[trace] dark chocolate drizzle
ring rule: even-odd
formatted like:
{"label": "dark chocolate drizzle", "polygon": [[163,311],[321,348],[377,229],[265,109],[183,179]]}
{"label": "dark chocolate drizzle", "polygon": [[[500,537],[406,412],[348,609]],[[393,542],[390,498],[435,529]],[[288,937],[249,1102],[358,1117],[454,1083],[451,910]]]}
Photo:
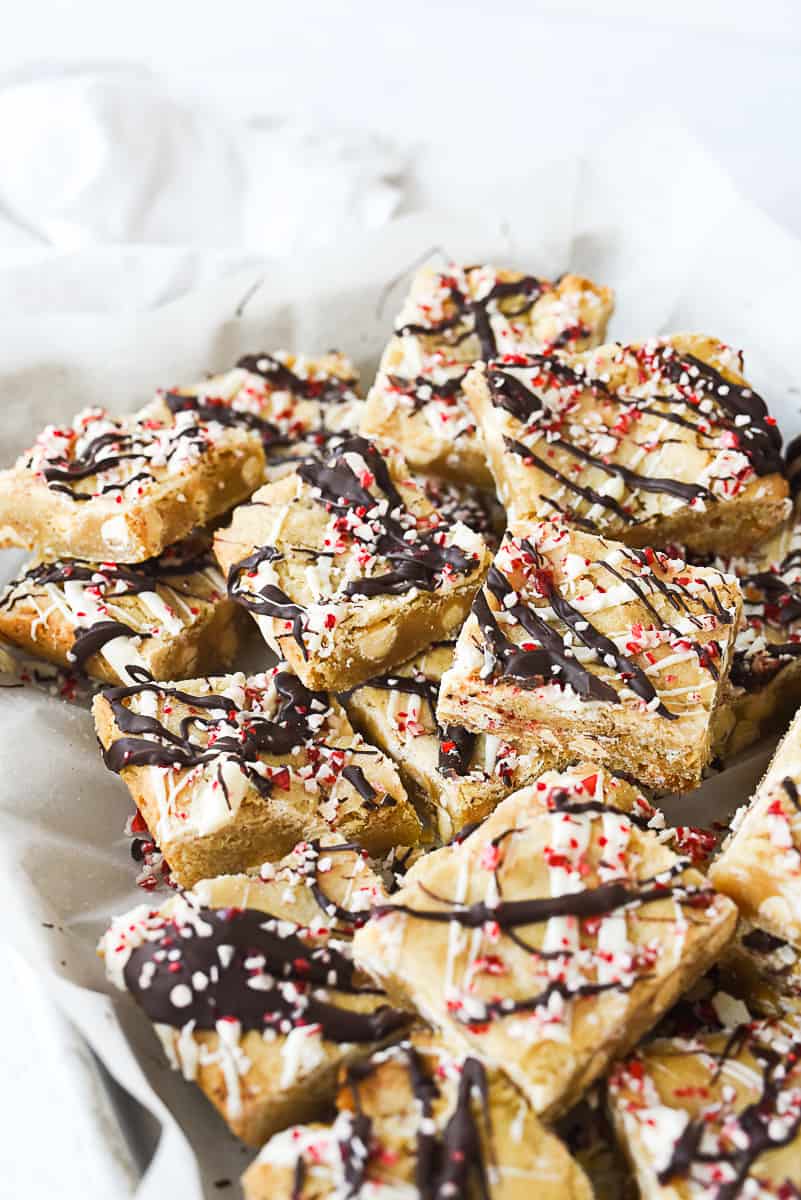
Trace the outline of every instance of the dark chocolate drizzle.
{"label": "dark chocolate drizzle", "polygon": [[[740,449],[748,458],[756,474],[762,476],[783,472],[782,439],[778,427],[770,417],[765,401],[749,387],[731,382],[712,366],[688,352],[680,355],[667,352],[669,348],[665,347],[659,351],[662,372],[673,382],[713,400],[724,413],[726,418],[720,423],[737,430],[740,440]],[[737,417],[748,417],[749,424],[741,426],[735,424]],[[689,372],[691,379],[690,385],[682,385],[682,377]]]}
{"label": "dark chocolate drizzle", "polygon": [[[395,568],[381,574],[347,582],[340,591],[349,598],[404,594],[413,589],[433,591],[440,587],[444,570],[465,576],[475,570],[478,558],[457,546],[439,544],[449,525],[442,521],[434,530],[417,532],[416,541],[410,542],[400,518],[406,506],[392,479],[383,456],[372,443],[357,434],[343,439],[328,458],[307,458],[297,466],[297,473],[313,490],[312,497],[329,511],[343,515],[361,510],[370,528],[369,535],[348,529],[348,536],[369,548],[372,555],[386,559]],[[275,547],[263,546],[231,567],[228,578],[229,593],[234,600],[253,612],[292,622],[292,635],[305,655],[304,632],[305,608],[291,601],[282,590],[271,584],[257,591],[248,587],[246,581],[262,561],[275,561],[282,556]],[[373,477],[380,494],[375,496],[360,479],[346,458],[349,452],[361,456]],[[386,501],[388,512],[379,515],[377,507],[382,499]]]}
{"label": "dark chocolate drizzle", "polygon": [[[620,697],[615,689],[580,663],[558,630],[537,614],[536,608],[518,600],[509,607],[505,601],[513,592],[511,584],[497,567],[491,566],[484,589],[477,593],[472,608],[493,658],[492,671],[520,681],[522,686],[537,686],[549,682],[571,687],[584,701],[596,700],[620,703]],[[519,543],[536,569],[539,586],[545,599],[561,623],[569,629],[575,638],[592,651],[599,662],[617,672],[632,691],[662,717],[671,720],[678,718],[661,701],[650,679],[633,659],[624,654],[579,610],[569,603],[556,586],[546,560],[527,538]],[[713,587],[708,586],[708,599],[702,595],[691,597],[685,585],[662,580],[653,569],[636,577],[632,572],[623,573],[602,559],[599,563],[616,578],[630,587],[657,623],[678,637],[678,631],[661,616],[648,595],[657,593],[666,598],[677,613],[687,616],[700,627],[701,623],[692,611],[691,601],[723,624],[731,624],[733,617],[723,606]],[[525,650],[506,636],[488,602],[487,591],[493,595],[503,611],[509,612],[538,645]],[[717,677],[712,644],[691,643],[702,667]],[[649,565],[644,551],[628,550],[626,554],[632,564]]]}
{"label": "dark chocolate drizzle", "polygon": [[[100,484],[95,492],[82,492],[75,490],[74,485],[87,478],[96,477],[101,480],[105,473],[116,468],[126,461],[142,461],[147,464],[151,451],[158,446],[157,433],[167,431],[171,443],[189,441],[202,455],[210,446],[208,426],[199,421],[183,426],[154,427],[149,422],[108,430],[87,439],[85,433],[69,441],[69,446],[78,440],[85,440],[84,448],[79,452],[55,454],[35,468],[51,490],[66,495],[73,501],[82,502],[114,492],[122,493],[133,484],[152,480],[154,476],[149,466],[132,475],[117,481]],[[30,469],[34,469],[35,456],[31,452],[24,463]],[[168,457],[176,450],[175,445],[168,445]]]}
{"label": "dark chocolate drizzle", "polygon": [[758,928],[753,928],[742,939],[743,946],[748,950],[757,954],[770,954],[788,945],[786,941]]}
{"label": "dark chocolate drizzle", "polygon": [[298,375],[274,356],[265,353],[242,356],[237,362],[236,366],[253,374],[257,374],[280,389],[309,400],[314,400],[322,404],[337,404],[354,398],[354,389],[357,381],[353,378],[342,378],[332,374],[321,380],[305,379]]}
{"label": "dark chocolate drizzle", "polygon": [[[170,548],[161,555],[139,564],[98,563],[80,559],[60,559],[36,564],[10,583],[0,598],[0,610],[12,610],[16,605],[25,601],[39,588],[73,582],[85,583],[96,597],[108,603],[147,592],[153,592],[163,585],[173,587],[182,597],[193,597],[187,577],[212,567],[214,563],[207,540],[194,538]],[[116,637],[149,638],[150,632],[136,630],[125,623],[110,619],[77,626],[74,632],[74,641],[66,656],[79,669],[108,642]]]}
{"label": "dark chocolate drizzle", "polygon": [[[324,445],[336,433],[326,427],[324,417],[313,420],[308,430],[284,432],[274,422],[246,408],[240,407],[226,399],[203,395],[168,392],[164,398],[172,413],[192,411],[203,421],[216,421],[224,426],[244,428],[258,432],[272,464],[278,461],[292,461],[295,456],[291,454],[278,459],[274,452],[282,448],[302,448],[303,439],[308,439],[317,447]],[[237,362],[237,367],[260,376],[279,389],[301,399],[314,400],[322,406],[336,405],[356,399],[354,379],[341,379],[334,375],[319,380],[303,379],[276,358],[268,354],[246,355]]]}
{"label": "dark chocolate drizzle", "polygon": [[[793,1106],[791,1120],[780,1104],[784,1089],[795,1086],[786,1081],[801,1053],[801,1039],[794,1040],[785,1054],[758,1036],[763,1032],[769,1036],[774,1023],[765,1022],[755,1025],[742,1025],[733,1030],[717,1059],[716,1076],[729,1057],[746,1048],[759,1065],[762,1073],[760,1096],[736,1115],[736,1125],[745,1143],[729,1149],[704,1149],[703,1144],[710,1131],[709,1122],[701,1118],[689,1120],[674,1145],[669,1162],[658,1174],[658,1181],[663,1186],[676,1179],[691,1179],[694,1166],[726,1164],[733,1173],[731,1180],[716,1182],[714,1200],[739,1200],[745,1182],[762,1155],[791,1144],[801,1132],[801,1107]],[[774,1123],[778,1117],[785,1131],[776,1133]],[[782,1187],[776,1196],[793,1196],[792,1192]],[[731,1145],[732,1138],[727,1134],[727,1143]],[[787,1035],[780,1033],[782,1042]]]}
{"label": "dark chocolate drizzle", "polygon": [[[220,761],[223,756],[234,761],[262,797],[270,796],[273,788],[272,780],[254,768],[263,753],[282,758],[318,737],[309,722],[310,715],[328,711],[330,704],[327,694],[308,690],[295,675],[278,671],[273,681],[280,702],[272,719],[257,711],[240,709],[232,699],[219,695],[194,695],[168,685],[156,683],[144,669],[131,666],[128,673],[136,680],[131,685],[106,689],[103,694],[111,708],[115,723],[122,736],[115,739],[103,753],[105,765],[116,774],[130,767],[149,766],[191,768]],[[157,718],[133,711],[125,701],[146,691],[202,711],[192,712],[181,720],[178,732],[173,732]],[[192,734],[196,729],[206,736],[197,741]],[[201,713],[209,710],[221,715],[204,717]],[[356,778],[366,781],[361,773],[347,777],[352,781]],[[224,780],[218,770],[218,780],[224,787]],[[373,805],[376,793],[370,788]]]}
{"label": "dark chocolate drizzle", "polygon": [[439,693],[439,680],[429,678],[418,671],[412,676],[390,674],[372,678],[362,686],[419,697],[427,704],[434,722],[439,745],[438,770],[442,775],[464,776],[469,773],[477,736],[458,725],[441,725],[437,718],[436,712]]}
{"label": "dark chocolate drizzle", "polygon": [[[326,996],[329,989],[351,996],[382,996],[382,991],[360,980],[354,962],[333,944],[311,945],[297,932],[277,932],[284,922],[256,909],[217,909],[198,907],[195,921],[179,917],[166,920],[163,937],[134,947],[124,969],[125,984],[152,1022],[180,1028],[192,1020],[198,1030],[213,1030],[219,1020],[227,1018],[240,1022],[243,1030],[267,1030],[287,1021],[294,1025],[318,1024],[324,1038],[339,1043],[364,1043],[382,1040],[409,1023],[406,1016],[384,1004],[366,1013],[338,1006]],[[176,985],[184,985],[192,993],[189,1004],[175,1006],[171,996]],[[208,980],[200,989],[193,980],[198,971]],[[263,964],[253,962],[261,956]]]}
{"label": "dark chocolate drizzle", "polygon": [[420,374],[413,379],[406,379],[394,374],[386,376],[392,389],[411,401],[413,411],[417,412],[423,408],[433,399],[443,400],[447,401],[458,397],[461,393],[463,381],[467,373],[466,369],[458,375],[450,378],[445,383],[436,383],[431,379]]}
{"label": "dark chocolate drizzle", "polygon": [[474,298],[459,288],[452,277],[446,277],[449,282],[449,298],[455,310],[453,315],[431,323],[409,323],[397,329],[396,334],[401,337],[410,336],[434,337],[453,346],[459,345],[472,335],[477,337],[480,348],[480,358],[487,360],[493,358],[498,352],[497,340],[491,323],[490,305],[520,297],[520,303],[516,308],[505,310],[505,316],[514,319],[530,312],[545,289],[541,281],[531,275],[525,275],[516,280],[497,281],[489,292],[481,298]]}
{"label": "dark chocolate drizzle", "polygon": [[361,910],[350,910],[332,900],[326,893],[320,881],[319,866],[320,858],[341,853],[365,854],[357,843],[345,843],[323,846],[318,839],[309,843],[313,853],[311,861],[305,858],[301,869],[307,877],[310,889],[318,905],[327,916],[335,916],[337,920],[347,927],[356,927],[361,925],[367,920],[367,913]]}
{"label": "dark chocolate drizzle", "polygon": [[150,633],[138,632],[125,623],[113,620],[103,620],[88,626],[79,625],[75,628],[73,645],[67,653],[67,658],[78,670],[82,669],[90,658],[101,650],[109,642],[119,637],[138,639],[146,639],[150,637]]}
{"label": "dark chocolate drizzle", "polygon": [[205,422],[214,421],[224,426],[244,428],[258,432],[266,449],[271,450],[281,446],[287,446],[292,444],[293,439],[283,434],[273,422],[248,410],[233,408],[227,400],[191,394],[166,392],[163,399],[172,413],[189,412],[195,413],[198,419]]}
{"label": "dark chocolate drizzle", "polygon": [[307,653],[303,637],[305,609],[291,601],[284,591],[274,584],[267,584],[257,590],[249,585],[248,580],[254,576],[262,562],[275,562],[282,558],[281,552],[271,546],[265,546],[257,549],[243,559],[232,564],[227,574],[227,590],[231,599],[252,613],[291,622],[293,637],[306,659]]}
{"label": "dark chocolate drizzle", "polygon": [[[636,518],[616,500],[609,496],[604,495],[587,485],[583,485],[561,472],[520,441],[504,435],[503,439],[506,448],[558,482],[591,505],[597,505],[612,512],[628,525],[637,524]],[[598,528],[585,516],[582,525],[594,532]],[[575,521],[574,515],[569,508],[566,514],[571,521]]]}
{"label": "dark chocolate drizzle", "polygon": [[[780,436],[763,400],[747,387],[729,382],[719,371],[690,354],[680,355],[666,345],[647,358],[645,348],[636,352],[643,362],[656,363],[658,371],[675,387],[673,394],[626,398],[625,394],[612,392],[604,382],[574,368],[559,354],[529,354],[514,362],[492,361],[486,377],[493,405],[505,409],[530,432],[541,427],[549,445],[554,445],[587,465],[622,479],[629,489],[669,495],[690,503],[698,499],[712,503],[719,498],[706,486],[665,477],[648,476],[587,451],[555,433],[555,428],[570,418],[570,407],[563,415],[547,409],[537,389],[572,388],[578,392],[588,390],[622,408],[634,411],[657,404],[660,417],[692,430],[700,439],[710,434],[689,416],[697,413],[699,400],[712,400],[716,412],[709,418],[714,426],[734,433],[738,446],[758,476],[783,471]],[[637,518],[615,500],[581,484],[553,466],[522,441],[505,436],[506,448],[547,474],[589,504],[600,506],[629,524],[637,523]],[[531,387],[516,375],[518,370],[539,372]],[[675,411],[677,405],[689,411],[687,417]],[[736,423],[747,416],[747,425]]]}
{"label": "dark chocolate drizzle", "polygon": [[751,693],[768,685],[791,660],[801,657],[801,630],[795,629],[801,622],[801,577],[798,572],[801,561],[801,550],[793,549],[771,569],[737,573],[744,598],[744,616],[746,625],[761,633],[765,627],[779,632],[786,640],[772,641],[765,637],[765,644],[756,652],[747,644],[736,644],[730,674],[732,683]]}
{"label": "dark chocolate drizzle", "polygon": [[801,811],[801,801],[796,783],[792,778],[788,776],[783,779],[781,783],[782,788],[792,805],[797,811]]}
{"label": "dark chocolate drizzle", "polygon": [[[437,1130],[434,1120],[434,1103],[441,1095],[439,1084],[414,1046],[404,1042],[394,1051],[397,1057],[403,1056],[411,1092],[416,1102],[419,1119],[416,1135],[415,1183],[421,1200],[442,1200],[446,1197],[476,1196],[480,1200],[492,1200],[487,1159],[492,1166],[493,1133],[488,1079],[483,1064],[474,1057],[467,1057],[462,1064],[454,1107],[441,1130]],[[363,1107],[360,1085],[380,1068],[380,1064],[368,1060],[350,1067],[346,1078],[356,1112],[348,1142],[357,1136],[364,1145],[368,1143],[373,1124]],[[345,1146],[342,1160],[348,1162],[348,1150]],[[358,1186],[365,1180],[363,1169]]]}
{"label": "dark chocolate drizzle", "polygon": [[372,917],[379,918],[389,913],[399,913],[417,919],[438,923],[456,923],[466,928],[476,929],[492,922],[505,932],[525,926],[545,922],[554,917],[574,917],[583,920],[672,898],[694,904],[715,897],[715,891],[709,886],[672,885],[669,881],[685,871],[688,863],[680,860],[655,876],[637,881],[635,885],[618,880],[579,892],[553,897],[536,897],[513,901],[501,900],[494,905],[480,901],[469,905],[457,904],[439,909],[420,909],[407,905],[388,902],[373,909]]}

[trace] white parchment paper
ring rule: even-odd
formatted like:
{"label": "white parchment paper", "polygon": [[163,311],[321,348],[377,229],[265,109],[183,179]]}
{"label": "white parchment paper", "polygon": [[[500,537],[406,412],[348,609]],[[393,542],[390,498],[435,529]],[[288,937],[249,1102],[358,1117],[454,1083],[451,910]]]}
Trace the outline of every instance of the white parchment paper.
{"label": "white parchment paper", "polygon": [[[801,368],[797,347],[797,282],[801,275],[801,245],[741,199],[718,168],[683,133],[650,118],[609,139],[589,161],[565,160],[546,169],[522,163],[518,182],[495,195],[490,158],[464,212],[430,212],[406,218],[318,255],[227,272],[217,283],[149,313],[33,317],[28,304],[5,324],[0,345],[0,462],[9,463],[47,421],[65,418],[89,403],[122,412],[145,401],[156,385],[174,385],[229,365],[242,352],[279,347],[310,351],[341,346],[370,376],[413,267],[427,254],[516,265],[547,276],[575,269],[617,289],[611,336],[627,340],[675,330],[703,330],[745,349],[748,376],[771,405],[787,438],[801,430]],[[93,949],[110,916],[142,900],[122,828],[131,808],[125,785],[102,767],[88,712],[33,689],[4,689],[0,691],[0,893],[5,937],[23,957],[46,995],[72,1021],[111,1079],[103,1102],[92,1109],[110,1156],[108,1195],[152,1200],[179,1186],[182,1200],[222,1195],[219,1181],[236,1180],[250,1159],[197,1091],[167,1069],[152,1030],[127,998],[109,992]],[[767,757],[764,746],[693,794],[668,805],[670,817],[700,825],[724,816],[746,799]],[[18,558],[3,554],[0,569],[4,575]],[[87,1086],[76,1091],[76,1103],[91,1103]],[[127,286],[122,259],[118,287]],[[117,1112],[119,1128],[104,1127]]]}

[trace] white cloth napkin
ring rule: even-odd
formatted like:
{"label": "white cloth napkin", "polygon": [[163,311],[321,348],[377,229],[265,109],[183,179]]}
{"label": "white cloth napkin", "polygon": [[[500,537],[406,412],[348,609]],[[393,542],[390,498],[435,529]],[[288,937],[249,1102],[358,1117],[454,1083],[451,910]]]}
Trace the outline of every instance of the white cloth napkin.
{"label": "white cloth napkin", "polygon": [[[382,224],[394,214],[403,196],[404,156],[391,142],[377,135],[302,124],[289,113],[265,114],[240,122],[175,98],[166,82],[147,71],[129,66],[75,71],[39,71],[0,87],[0,143],[3,147],[3,168],[0,178],[0,313],[7,303],[75,310],[150,307],[257,258],[282,257],[330,243],[344,234]],[[135,256],[121,248],[136,245]]]}

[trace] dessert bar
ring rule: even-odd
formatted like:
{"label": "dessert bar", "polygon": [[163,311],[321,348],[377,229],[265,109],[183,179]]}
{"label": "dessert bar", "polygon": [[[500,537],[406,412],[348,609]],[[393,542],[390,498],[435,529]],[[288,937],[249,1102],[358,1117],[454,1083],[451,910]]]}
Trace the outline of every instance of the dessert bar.
{"label": "dessert bar", "polygon": [[655,1040],[613,1070],[608,1087],[611,1111],[618,1135],[635,1171],[641,1197],[657,1200],[747,1200],[790,1200],[801,1193],[801,1022],[790,1019],[782,1021],[748,1021],[730,1028],[707,1030],[702,1024],[695,1033],[685,1037]]}
{"label": "dessert bar", "polygon": [[659,552],[629,548],[554,520],[519,524],[509,530],[459,636],[452,666],[444,675],[439,692],[438,720],[513,739],[522,745],[567,762],[588,755],[650,787],[673,791],[697,787],[711,753],[711,724],[727,675],[742,604],[736,580],[713,568],[697,568]]}
{"label": "dessert bar", "polygon": [[528,1200],[534,1187],[541,1200],[592,1200],[590,1183],[556,1137],[545,1129],[516,1089],[498,1073],[488,1070],[477,1057],[455,1058],[437,1037],[422,1032],[343,1071],[335,1123],[290,1128],[272,1138],[242,1178],[246,1200],[320,1200],[346,1196],[372,1200],[418,1200],[422,1197],[462,1200],[484,1197],[494,1200]]}
{"label": "dessert bar", "polygon": [[212,555],[210,536],[198,533],[143,564],[100,563],[77,559],[35,560],[22,570],[0,595],[0,637],[21,650],[64,667],[71,667],[111,683],[130,683],[128,665],[143,667],[156,679],[176,679],[230,666],[240,642],[241,611],[229,600],[223,578]]}
{"label": "dessert bar", "polygon": [[461,624],[491,558],[482,538],[464,525],[442,519],[408,475],[403,460],[356,435],[332,445],[324,458],[303,461],[294,473],[264,487],[235,512],[230,526],[215,534],[215,553],[228,579],[229,595],[253,614],[268,644],[285,660],[308,687],[341,692],[417,653],[424,646],[453,634]]}
{"label": "dessert bar", "polygon": [[554,284],[517,271],[499,270],[491,266],[459,266],[451,263],[444,271],[423,268],[415,276],[367,400],[361,430],[365,435],[389,440],[398,446],[412,467],[492,488],[482,441],[461,387],[468,368],[476,361],[520,350],[547,350],[562,346],[580,350],[601,342],[612,307],[612,292],[574,275],[566,275]]}
{"label": "dessert bar", "polygon": [[695,335],[679,335],[632,345],[609,344],[574,356],[566,353],[511,354],[475,368],[465,380],[465,390],[484,440],[498,492],[510,520],[564,514],[579,527],[616,538],[634,546],[664,546],[674,541],[699,552],[737,553],[771,534],[789,512],[788,485],[782,473],[781,436],[763,400],[747,385],[738,354],[714,339]]}
{"label": "dessert bar", "polygon": [[185,886],[212,875],[241,871],[281,857],[299,840],[332,831],[377,853],[419,840],[420,824],[392,763],[352,729],[341,706],[326,694],[311,692],[282,665],[250,678],[240,674],[168,684],[153,682],[142,669],[128,668],[134,683],[106,690],[94,700],[93,713],[107,768],[121,775],[178,882]]}
{"label": "dessert bar", "polygon": [[540,1114],[549,1120],[570,1109],[613,1059],[628,1051],[719,955],[735,931],[736,907],[654,833],[660,817],[632,786],[592,764],[581,764],[564,773],[547,772],[538,782],[507,797],[473,833],[418,860],[388,902],[375,908],[354,939],[355,960],[383,983],[397,1006],[413,1008],[456,1048],[504,1071]]}
{"label": "dessert bar", "polygon": [[260,876],[235,875],[206,880],[155,909],[143,905],[114,920],[99,946],[110,981],[130,994],[152,1022],[172,1066],[199,1085],[238,1137],[258,1147],[275,1131],[321,1114],[333,1099],[338,1068],[405,1033],[410,1019],[390,1006],[379,988],[354,966],[350,949],[352,934],[368,906],[384,893],[361,853],[346,844],[304,843],[279,863],[267,865]]}
{"label": "dessert bar", "polygon": [[204,421],[214,421],[256,431],[262,438],[267,464],[267,478],[275,478],[291,468],[296,461],[321,450],[331,438],[356,429],[365,403],[358,395],[358,372],[348,358],[336,351],[314,357],[278,350],[272,353],[251,354],[241,357],[233,369],[190,386],[164,393],[164,401],[173,412],[191,412]]}
{"label": "dessert bar", "polygon": [[116,417],[99,408],[83,410],[69,426],[48,426],[12,469],[0,472],[0,545],[35,548],[44,560],[65,557],[129,563],[149,560],[250,495],[264,476],[264,453],[260,437],[254,431],[202,420],[192,411],[173,413],[161,398],[131,417]]}

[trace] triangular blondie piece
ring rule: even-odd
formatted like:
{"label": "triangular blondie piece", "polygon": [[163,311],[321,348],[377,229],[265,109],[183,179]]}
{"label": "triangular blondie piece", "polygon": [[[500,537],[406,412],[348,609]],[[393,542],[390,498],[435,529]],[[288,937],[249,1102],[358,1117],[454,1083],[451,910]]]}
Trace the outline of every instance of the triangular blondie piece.
{"label": "triangular blondie piece", "polygon": [[590,763],[562,773],[548,772],[537,783],[506,798],[474,833],[417,861],[388,903],[375,909],[354,940],[355,959],[384,983],[395,1003],[414,1008],[455,1046],[506,1072],[539,1113],[550,1119],[569,1109],[615,1057],[627,1051],[718,956],[734,932],[737,909],[684,860],[670,850],[655,831],[660,815],[628,784]]}
{"label": "triangular blondie piece", "polygon": [[339,1115],[332,1125],[295,1126],[273,1137],[242,1178],[246,1200],[320,1200],[346,1196],[368,1200],[418,1200],[422,1197],[451,1197],[455,1200],[526,1200],[534,1187],[541,1200],[591,1200],[592,1186],[557,1138],[545,1129],[522,1096],[500,1073],[487,1069],[477,1057],[455,1057],[435,1035],[422,1032],[344,1071],[337,1101]]}
{"label": "triangular blondie piece", "polygon": [[0,637],[24,651],[65,667],[76,669],[111,683],[131,682],[128,666],[144,668],[156,679],[177,679],[229,666],[240,642],[241,613],[227,595],[225,583],[211,552],[211,536],[199,532],[144,563],[128,564],[70,559],[31,562],[8,584],[0,596]]}
{"label": "triangular blondie piece", "polygon": [[264,453],[260,437],[251,430],[232,426],[217,414],[207,420],[192,412],[173,412],[163,397],[159,397],[135,414],[119,418],[98,407],[82,411],[68,425],[47,427],[13,468],[0,472],[0,545],[33,548],[46,559],[65,557],[134,564],[152,558],[249,496],[264,478]]}
{"label": "triangular blondie piece", "polygon": [[706,1029],[703,1024],[687,1036],[654,1040],[613,1070],[608,1086],[609,1103],[617,1133],[635,1172],[641,1196],[654,1200],[727,1200],[750,1197],[761,1200],[789,1200],[801,1194],[801,1020],[752,1021],[741,1003],[743,1023],[720,1029]]}
{"label": "triangular blondie piece", "polygon": [[199,1085],[238,1136],[257,1147],[275,1131],[322,1113],[333,1098],[338,1069],[406,1031],[410,1018],[389,1006],[379,987],[354,966],[350,950],[352,935],[370,905],[384,897],[383,887],[358,850],[330,839],[321,843],[301,843],[280,863],[266,865],[259,874],[225,876],[201,882],[157,908],[140,907],[114,920],[99,945],[110,980],[129,993],[152,1021],[172,1066]]}
{"label": "triangular blondie piece", "polygon": [[743,619],[735,643],[727,697],[715,723],[715,750],[723,758],[730,758],[784,722],[785,728],[801,701],[801,514],[797,498],[792,516],[771,538],[746,554],[700,560],[736,576],[743,594]]}
{"label": "triangular blondie piece", "polygon": [[740,809],[732,822],[732,833],[710,870],[710,877],[717,887],[735,900],[744,917],[756,926],[801,950],[801,714],[799,710],[780,744],[750,804]]}

